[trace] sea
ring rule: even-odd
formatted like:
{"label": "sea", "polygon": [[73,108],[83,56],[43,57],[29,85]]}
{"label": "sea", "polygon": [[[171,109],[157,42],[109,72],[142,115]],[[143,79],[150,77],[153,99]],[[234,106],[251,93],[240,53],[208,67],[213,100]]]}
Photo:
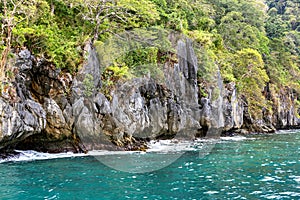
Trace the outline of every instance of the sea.
{"label": "sea", "polygon": [[123,200],[128,199],[172,199],[176,200],[195,199],[300,199],[300,130],[277,131],[273,134],[259,134],[244,136],[225,137],[210,139],[201,139],[193,141],[152,141],[149,145],[150,149],[145,152],[128,152],[92,151],[87,154],[75,154],[71,153],[51,154],[32,151],[19,151],[19,156],[4,160],[0,160],[0,200],[31,199],[76,199],[80,200],[99,199]]}

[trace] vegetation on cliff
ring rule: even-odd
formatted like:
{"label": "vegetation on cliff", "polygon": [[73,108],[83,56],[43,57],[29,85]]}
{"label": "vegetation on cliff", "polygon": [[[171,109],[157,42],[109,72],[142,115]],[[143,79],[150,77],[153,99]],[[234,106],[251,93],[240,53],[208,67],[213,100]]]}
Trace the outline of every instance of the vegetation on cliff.
{"label": "vegetation on cliff", "polygon": [[[285,87],[291,87],[296,94],[300,94],[300,4],[298,0],[196,0],[65,0],[1,0],[0,5],[1,38],[0,43],[0,77],[2,81],[1,88],[14,75],[8,58],[21,49],[26,48],[33,52],[35,57],[45,59],[55,67],[63,69],[72,73],[76,73],[84,61],[86,56],[83,50],[84,43],[88,41],[92,42],[97,46],[101,46],[102,42],[111,36],[137,28],[144,28],[152,26],[162,30],[167,29],[178,31],[195,40],[201,48],[199,52],[201,69],[207,69],[212,67],[218,67],[225,82],[236,82],[239,90],[239,94],[245,96],[249,104],[250,112],[254,118],[261,118],[262,109],[272,112],[272,105],[262,92],[267,84],[276,92]],[[142,47],[119,58],[103,72],[104,84],[104,93],[108,93],[115,81],[141,75],[146,75],[149,71],[159,76],[159,64],[167,59],[174,59],[163,50],[156,47],[150,48]],[[155,63],[147,68],[137,68],[146,63]],[[198,74],[203,75],[203,71]]]}

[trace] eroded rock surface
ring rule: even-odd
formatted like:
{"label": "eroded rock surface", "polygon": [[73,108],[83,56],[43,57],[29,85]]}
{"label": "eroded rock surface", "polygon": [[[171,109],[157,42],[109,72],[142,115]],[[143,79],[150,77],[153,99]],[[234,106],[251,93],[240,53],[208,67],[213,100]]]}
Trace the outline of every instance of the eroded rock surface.
{"label": "eroded rock surface", "polygon": [[247,102],[243,97],[239,97],[234,83],[223,84],[220,74],[216,72],[215,83],[206,87],[207,95],[203,95],[199,92],[198,61],[190,40],[182,39],[177,42],[177,51],[178,63],[170,62],[165,63],[163,70],[164,76],[163,80],[156,80],[149,77],[135,78],[119,84],[112,93],[112,99],[108,100],[100,91],[102,85],[101,81],[100,64],[96,52],[90,45],[85,46],[88,57],[86,62],[75,77],[68,73],[55,68],[44,60],[38,60],[32,56],[28,50],[21,51],[17,57],[15,67],[15,80],[3,91],[0,100],[0,151],[5,152],[16,149],[30,149],[49,152],[60,152],[67,151],[82,152],[93,149],[126,150],[142,150],[146,147],[144,142],[153,139],[168,139],[172,138],[185,139],[193,139],[197,137],[218,137],[221,133],[248,132],[271,132],[279,128],[285,128],[298,127],[300,123],[295,108],[295,100],[293,92],[289,89],[284,89],[278,94],[273,93],[266,87],[265,96],[274,103],[273,107],[274,113],[264,113],[263,119],[254,121],[248,111]]}

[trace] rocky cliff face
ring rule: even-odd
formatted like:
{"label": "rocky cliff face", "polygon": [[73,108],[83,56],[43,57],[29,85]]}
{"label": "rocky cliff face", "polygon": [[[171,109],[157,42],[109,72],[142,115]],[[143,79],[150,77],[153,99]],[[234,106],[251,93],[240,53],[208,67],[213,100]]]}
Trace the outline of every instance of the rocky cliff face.
{"label": "rocky cliff face", "polygon": [[14,69],[15,79],[4,87],[0,101],[0,151],[5,152],[16,149],[31,149],[40,151],[55,152],[69,151],[80,152],[95,149],[145,149],[144,141],[152,139],[182,138],[187,139],[192,139],[196,137],[218,137],[221,133],[244,132],[250,131],[271,132],[278,128],[286,128],[295,127],[300,124],[295,111],[295,100],[292,92],[287,89],[275,94],[266,88],[265,96],[274,102],[274,113],[265,114],[263,119],[255,122],[248,113],[246,100],[238,97],[234,83],[224,85],[219,74],[217,73],[216,83],[207,88],[207,97],[202,96],[198,87],[199,81],[197,74],[198,70],[198,62],[191,41],[180,39],[177,45],[178,63],[165,63],[164,68],[164,80],[157,81],[149,77],[135,78],[119,85],[113,93],[111,102],[99,91],[101,87],[100,64],[96,52],[91,46],[87,45],[88,59],[74,78],[71,74],[56,69],[49,63],[35,58],[26,50],[21,51],[17,57]]}

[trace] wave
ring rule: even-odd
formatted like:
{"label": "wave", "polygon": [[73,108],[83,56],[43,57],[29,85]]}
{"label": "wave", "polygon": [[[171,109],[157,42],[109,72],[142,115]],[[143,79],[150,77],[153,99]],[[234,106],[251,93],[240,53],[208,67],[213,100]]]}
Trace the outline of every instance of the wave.
{"label": "wave", "polygon": [[300,131],[300,129],[290,129],[286,130],[279,130],[274,133],[276,134],[288,134],[299,133]]}
{"label": "wave", "polygon": [[116,151],[100,150],[91,150],[93,151],[89,151],[86,155],[91,156],[98,156],[113,155],[122,155],[135,154],[139,153],[137,154],[142,154],[146,152],[138,151]]}
{"label": "wave", "polygon": [[41,160],[46,160],[62,158],[78,157],[89,156],[93,156],[116,155],[134,154],[157,153],[171,153],[189,151],[197,151],[205,149],[209,146],[209,147],[213,147],[217,143],[225,141],[235,141],[252,140],[256,138],[252,138],[241,136],[235,136],[233,137],[220,137],[219,139],[213,138],[207,138],[197,139],[192,141],[172,139],[173,140],[154,140],[149,142],[148,145],[149,148],[145,152],[137,151],[118,151],[96,150],[90,151],[86,154],[82,153],[74,153],[70,152],[64,153],[58,153],[54,154],[50,153],[44,153],[31,150],[24,151],[16,150],[17,155],[4,159],[0,159],[0,163],[11,162],[19,162]]}
{"label": "wave", "polygon": [[73,152],[61,153],[54,154],[48,153],[44,153],[31,150],[23,151],[19,150],[15,150],[15,151],[17,154],[17,155],[0,160],[0,163],[9,162],[18,162],[22,161],[22,162],[26,161],[45,160],[61,158],[78,157],[85,156],[88,154],[78,153],[80,154],[71,153]]}
{"label": "wave", "polygon": [[189,140],[179,140],[175,139],[169,140],[157,140],[149,142],[148,145],[149,149],[147,149],[147,152],[164,153],[180,152],[189,151],[198,151],[202,149],[207,149],[207,146],[213,146],[220,141],[219,139],[211,138],[201,138],[203,139]]}
{"label": "wave", "polygon": [[250,140],[254,140],[257,138],[253,138],[242,136],[234,136],[230,137],[221,137],[219,138],[223,141],[239,141]]}
{"label": "wave", "polygon": [[30,161],[43,160],[47,160],[63,158],[79,157],[92,156],[116,155],[131,154],[138,153],[142,154],[146,152],[134,151],[116,151],[98,150],[94,150],[90,151],[87,153],[74,153],[70,152],[62,153],[47,153],[39,152],[31,150],[24,151],[18,150],[14,150],[17,154],[14,156],[9,157],[4,159],[0,159],[0,163],[11,162],[23,162]]}
{"label": "wave", "polygon": [[190,150],[195,150],[191,147],[193,143],[194,142],[188,141],[169,140],[156,140],[148,143],[148,144],[149,149],[145,152],[159,152],[163,153],[170,152],[176,152]]}

